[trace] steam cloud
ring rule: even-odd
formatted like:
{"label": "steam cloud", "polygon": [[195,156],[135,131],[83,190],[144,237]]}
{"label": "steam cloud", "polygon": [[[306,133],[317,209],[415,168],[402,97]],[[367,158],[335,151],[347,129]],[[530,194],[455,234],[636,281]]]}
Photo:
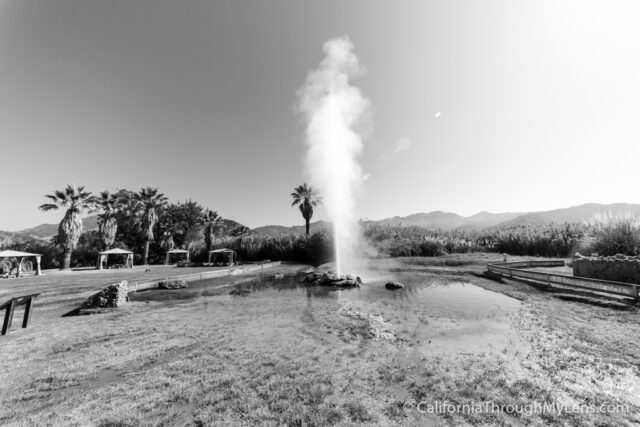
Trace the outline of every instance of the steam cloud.
{"label": "steam cloud", "polygon": [[347,37],[328,40],[322,48],[326,55],[317,69],[310,72],[305,83],[298,92],[299,108],[306,120],[306,143],[308,148],[305,159],[311,185],[319,189],[322,195],[324,205],[333,225],[337,274],[352,267],[360,233],[355,208],[355,198],[356,190],[363,180],[363,175],[357,159],[363,148],[361,131],[368,115],[369,103],[358,88],[350,85],[349,79],[357,77],[364,72],[353,50],[353,45]]}

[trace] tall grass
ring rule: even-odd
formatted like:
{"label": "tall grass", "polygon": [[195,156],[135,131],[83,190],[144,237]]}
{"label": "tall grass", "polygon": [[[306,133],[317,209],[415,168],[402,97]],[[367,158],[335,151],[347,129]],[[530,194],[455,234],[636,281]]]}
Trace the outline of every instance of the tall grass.
{"label": "tall grass", "polygon": [[365,239],[371,243],[378,251],[391,257],[410,256],[438,256],[450,253],[462,253],[486,250],[486,241],[477,233],[451,231],[445,232],[436,232],[417,227],[387,226],[371,225],[365,227],[363,231]]}
{"label": "tall grass", "polygon": [[589,231],[588,226],[581,224],[572,224],[566,223],[561,225],[554,224],[534,226],[530,225],[525,225],[500,229],[496,229],[494,237],[495,242],[493,250],[497,252],[513,255],[539,256],[546,257],[569,257],[575,249],[588,235]]}
{"label": "tall grass", "polygon": [[365,237],[383,254],[394,257],[401,256],[438,256],[448,254],[474,252],[493,252],[506,253],[512,255],[521,255],[551,257],[568,257],[572,252],[587,235],[588,226],[581,224],[550,224],[537,226],[527,225],[481,231],[433,231],[415,227],[385,226],[369,226],[364,230]]}
{"label": "tall grass", "polygon": [[602,256],[612,256],[618,254],[629,255],[631,256],[640,255],[640,219],[629,215],[613,215],[609,213],[596,214],[590,221],[589,220],[586,224],[590,231],[589,236],[583,241],[579,247],[579,251],[584,254],[596,253]]}
{"label": "tall grass", "polygon": [[229,248],[237,251],[238,257],[241,261],[279,260],[302,262],[317,265],[325,263],[333,259],[333,239],[329,233],[322,231],[311,234],[309,238],[301,234],[284,234],[276,236],[249,235],[241,238],[226,238],[220,240],[213,245],[214,248]]}

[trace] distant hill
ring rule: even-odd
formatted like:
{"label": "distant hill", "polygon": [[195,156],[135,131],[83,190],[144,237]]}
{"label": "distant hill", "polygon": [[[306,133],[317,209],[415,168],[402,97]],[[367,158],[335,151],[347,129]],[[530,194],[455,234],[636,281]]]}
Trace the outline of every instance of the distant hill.
{"label": "distant hill", "polygon": [[[298,226],[289,226],[269,225],[252,229],[252,232],[262,235],[269,236],[274,236],[282,234],[304,234],[306,230],[304,225]],[[310,232],[313,233],[320,231],[325,231],[330,230],[330,223],[323,221],[318,221],[310,223]]]}
{"label": "distant hill", "polygon": [[[22,237],[28,237],[47,240],[58,234],[58,224],[42,224],[35,227],[21,230],[14,232],[0,232],[15,235]],[[98,230],[97,215],[93,215],[82,219],[83,223],[83,231]]]}
{"label": "distant hill", "polygon": [[434,212],[414,214],[404,217],[395,217],[378,221],[368,221],[372,224],[415,226],[435,230],[479,230],[493,228],[518,226],[527,224],[532,225],[543,225],[553,223],[579,223],[590,220],[597,214],[609,213],[613,215],[625,215],[640,216],[640,205],[623,203],[609,204],[599,204],[592,203],[572,207],[547,211],[523,213],[496,213],[482,212],[468,217],[464,217],[457,214],[438,211]]}
{"label": "distant hill", "polygon": [[221,227],[219,231],[221,235],[228,235],[232,233],[233,231],[239,227],[243,227],[245,226],[233,220],[223,218]]}
{"label": "distant hill", "polygon": [[[435,230],[478,230],[502,227],[520,226],[525,224],[538,225],[553,223],[578,223],[592,219],[596,214],[609,213],[613,215],[630,215],[640,217],[640,204],[617,203],[613,204],[600,204],[590,203],[572,207],[548,211],[521,213],[499,213],[481,212],[468,217],[449,212],[437,211],[426,213],[418,213],[402,217],[397,216],[380,220],[365,221],[365,224],[400,226],[413,226]],[[58,224],[42,224],[35,227],[14,232],[0,231],[0,246],[5,246],[17,237],[22,238],[34,238],[48,240],[57,234]],[[281,234],[305,234],[305,225],[288,226],[274,225],[269,225],[256,228],[250,231],[257,234],[269,236],[275,236]],[[83,217],[83,227],[84,231],[98,230],[97,215]],[[242,224],[229,219],[223,219],[223,234],[229,234]],[[323,230],[329,231],[331,227],[327,221],[317,221],[310,224],[310,229],[312,233]]]}
{"label": "distant hill", "polygon": [[[42,224],[35,227],[21,230],[14,232],[0,231],[0,244],[1,246],[4,239],[6,246],[6,241],[10,240],[13,236],[24,238],[33,238],[45,240],[49,240],[58,233],[58,224]],[[83,225],[83,232],[90,231],[98,231],[98,215],[92,215],[82,219]],[[222,234],[228,234],[236,228],[243,225],[235,221],[228,219],[223,219],[221,228]]]}
{"label": "distant hill", "polygon": [[441,230],[445,231],[457,229],[462,230],[482,229],[494,226],[513,219],[523,214],[520,213],[497,213],[481,212],[470,217],[466,217],[453,213],[438,211],[414,214],[404,217],[396,217],[375,221],[366,221],[367,224],[402,226],[414,226],[434,230]]}
{"label": "distant hill", "polygon": [[499,223],[500,227],[516,226],[525,224],[540,225],[551,223],[562,223],[566,222],[573,223],[578,223],[592,219],[597,214],[610,213],[615,216],[618,215],[625,215],[640,216],[640,205],[636,204],[617,203],[615,204],[600,204],[590,203],[573,207],[540,212],[535,212],[522,214],[512,219]]}
{"label": "distant hill", "polygon": [[392,218],[384,219],[377,221],[366,221],[366,223],[382,225],[391,225],[396,226],[400,225],[409,226],[414,226],[431,229],[440,229],[447,230],[456,228],[463,225],[466,220],[466,218],[455,213],[439,211],[433,211],[435,212],[423,213],[418,213],[403,217],[396,216]]}
{"label": "distant hill", "polygon": [[461,230],[467,230],[488,228],[493,227],[511,220],[522,215],[522,213],[513,213],[509,212],[505,213],[496,213],[482,212],[466,218],[466,222],[457,228]]}
{"label": "distant hill", "polygon": [[[501,227],[509,227],[527,224],[534,225],[541,225],[553,223],[579,223],[592,219],[596,214],[609,213],[613,215],[627,215],[640,216],[640,205],[623,203],[609,204],[599,204],[592,203],[572,207],[548,211],[521,213],[516,212],[492,213],[484,211],[468,217],[449,212],[437,211],[426,213],[418,213],[402,217],[397,216],[380,220],[367,220],[365,224],[373,225],[406,226],[414,226],[427,229],[447,231],[452,230],[480,230]],[[290,227],[273,225],[252,229],[255,233],[266,235],[272,235],[292,233],[304,233],[304,226],[296,226]],[[311,223],[311,233],[321,228],[329,230],[331,225],[324,221]]]}

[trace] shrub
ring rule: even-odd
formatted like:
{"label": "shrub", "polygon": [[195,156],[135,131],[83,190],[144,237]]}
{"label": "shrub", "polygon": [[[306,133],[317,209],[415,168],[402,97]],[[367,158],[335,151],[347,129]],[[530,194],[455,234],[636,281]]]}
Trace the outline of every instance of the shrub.
{"label": "shrub", "polygon": [[[301,234],[285,234],[273,236],[250,235],[236,238],[228,237],[217,241],[212,248],[230,248],[237,251],[238,257],[241,261],[257,261],[264,260],[297,261],[317,265],[327,262],[333,258],[333,239],[327,232],[315,232],[308,238]],[[198,256],[204,258],[202,254]]]}
{"label": "shrub", "polygon": [[602,256],[612,256],[618,254],[629,255],[631,256],[640,255],[640,220],[629,215],[615,216],[604,214],[595,216],[588,224],[590,232],[579,247],[579,251],[586,254],[597,253]]}

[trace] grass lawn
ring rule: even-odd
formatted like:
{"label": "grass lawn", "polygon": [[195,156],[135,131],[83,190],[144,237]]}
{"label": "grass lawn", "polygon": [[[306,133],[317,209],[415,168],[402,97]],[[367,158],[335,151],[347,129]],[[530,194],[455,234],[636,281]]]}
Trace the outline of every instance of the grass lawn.
{"label": "grass lawn", "polygon": [[[60,318],[67,308],[82,300],[81,295],[126,276],[78,274],[0,281],[0,296],[44,291],[41,301],[36,302],[33,324],[26,330],[15,328],[0,340],[0,424],[5,425],[449,425],[634,425],[640,422],[640,318],[637,308],[623,311],[561,300],[527,285],[514,282],[498,283],[474,276],[496,255],[475,254],[466,256],[385,260],[372,264],[368,289],[333,292],[296,287],[292,275],[305,266],[285,265],[261,272],[265,286],[246,280],[259,274],[221,277],[194,284],[184,291],[150,291],[137,294],[127,306],[106,314]],[[531,402],[625,405],[628,410],[607,414],[421,413],[409,405],[421,402],[469,403],[491,401],[500,405],[524,405]],[[356,312],[384,317],[396,339],[374,339],[366,321],[345,315]],[[446,288],[467,290],[459,305],[442,308],[435,298],[447,298]],[[395,278],[407,284],[407,289],[394,292],[383,290],[386,278]],[[477,298],[495,297],[500,307],[478,300],[477,309],[470,304]],[[166,276],[166,271],[128,273]],[[285,273],[284,281],[273,280],[275,273]],[[243,282],[234,287],[221,287],[235,282]]]}

